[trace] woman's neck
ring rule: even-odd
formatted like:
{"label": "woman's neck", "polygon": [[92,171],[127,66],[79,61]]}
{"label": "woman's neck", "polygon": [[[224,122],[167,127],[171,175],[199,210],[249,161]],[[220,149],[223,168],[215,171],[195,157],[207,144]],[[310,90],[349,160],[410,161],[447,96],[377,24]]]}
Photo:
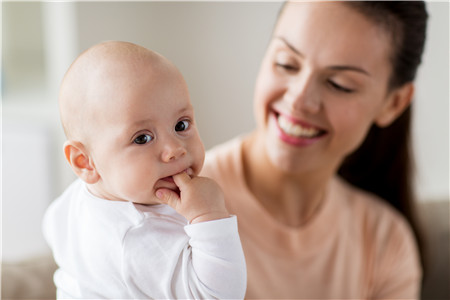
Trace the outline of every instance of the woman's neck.
{"label": "woman's neck", "polygon": [[329,180],[332,176],[331,170],[320,172],[309,172],[302,174],[291,174],[284,172],[272,164],[264,149],[263,145],[259,142],[257,136],[254,134],[244,142],[243,149],[244,175],[249,189],[270,215],[281,223],[291,227],[300,227],[308,223],[318,210],[324,201]]}

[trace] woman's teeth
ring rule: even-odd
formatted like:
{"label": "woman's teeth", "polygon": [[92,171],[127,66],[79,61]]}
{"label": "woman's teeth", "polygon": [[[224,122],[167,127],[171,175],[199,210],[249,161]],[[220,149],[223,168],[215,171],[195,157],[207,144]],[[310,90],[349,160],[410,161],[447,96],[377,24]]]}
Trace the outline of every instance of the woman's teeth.
{"label": "woman's teeth", "polygon": [[312,128],[306,128],[298,124],[293,123],[288,119],[284,117],[281,115],[278,116],[278,121],[279,125],[283,132],[290,136],[296,137],[311,138],[316,136],[320,134],[320,130]]}

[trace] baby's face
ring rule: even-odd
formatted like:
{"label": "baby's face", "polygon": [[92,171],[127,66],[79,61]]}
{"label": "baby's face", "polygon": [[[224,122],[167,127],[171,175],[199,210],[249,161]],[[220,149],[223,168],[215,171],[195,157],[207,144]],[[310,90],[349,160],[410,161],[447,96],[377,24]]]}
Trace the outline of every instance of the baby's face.
{"label": "baby's face", "polygon": [[161,187],[177,190],[176,186],[173,182],[171,176],[186,170],[195,174],[199,173],[204,161],[204,148],[199,136],[194,119],[194,112],[189,97],[187,87],[179,72],[170,67],[159,69],[157,73],[145,70],[141,72],[138,67],[127,76],[122,72],[110,76],[99,82],[94,96],[100,99],[94,124],[90,135],[91,141],[89,150],[100,177],[99,182],[89,187],[95,195],[111,200],[128,201],[144,204],[158,203],[154,192]]}

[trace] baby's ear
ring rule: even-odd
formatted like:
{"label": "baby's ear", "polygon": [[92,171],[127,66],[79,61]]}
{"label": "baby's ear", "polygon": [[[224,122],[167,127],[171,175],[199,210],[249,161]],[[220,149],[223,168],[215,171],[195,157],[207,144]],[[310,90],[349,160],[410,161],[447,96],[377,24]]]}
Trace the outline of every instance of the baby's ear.
{"label": "baby's ear", "polygon": [[70,140],[65,142],[64,146],[64,150],[65,156],[67,160],[71,166],[76,175],[84,181],[89,184],[94,184],[101,178],[97,171],[84,145],[80,142]]}
{"label": "baby's ear", "polygon": [[391,92],[383,106],[382,109],[375,119],[375,123],[380,127],[386,127],[396,120],[411,103],[414,92],[414,86],[412,83],[408,83]]}

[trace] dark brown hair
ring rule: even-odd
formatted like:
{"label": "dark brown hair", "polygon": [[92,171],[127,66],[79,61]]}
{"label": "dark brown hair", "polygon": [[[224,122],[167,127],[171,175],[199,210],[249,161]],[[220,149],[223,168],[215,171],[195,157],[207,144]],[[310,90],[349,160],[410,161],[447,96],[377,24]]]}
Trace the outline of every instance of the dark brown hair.
{"label": "dark brown hair", "polygon": [[[339,170],[339,174],[352,184],[377,195],[388,202],[402,214],[403,214],[410,224],[415,235],[421,257],[422,266],[425,272],[425,264],[424,243],[415,206],[415,198],[413,190],[414,168],[411,144],[411,106],[405,110],[401,116],[388,127],[382,128],[373,125],[363,143],[354,153],[347,157]],[[391,56],[392,72],[388,84],[388,89],[391,90],[413,81],[422,57],[426,36],[426,27],[428,16],[424,1],[349,1],[344,3],[354,8],[382,27],[391,35],[393,48]]]}

